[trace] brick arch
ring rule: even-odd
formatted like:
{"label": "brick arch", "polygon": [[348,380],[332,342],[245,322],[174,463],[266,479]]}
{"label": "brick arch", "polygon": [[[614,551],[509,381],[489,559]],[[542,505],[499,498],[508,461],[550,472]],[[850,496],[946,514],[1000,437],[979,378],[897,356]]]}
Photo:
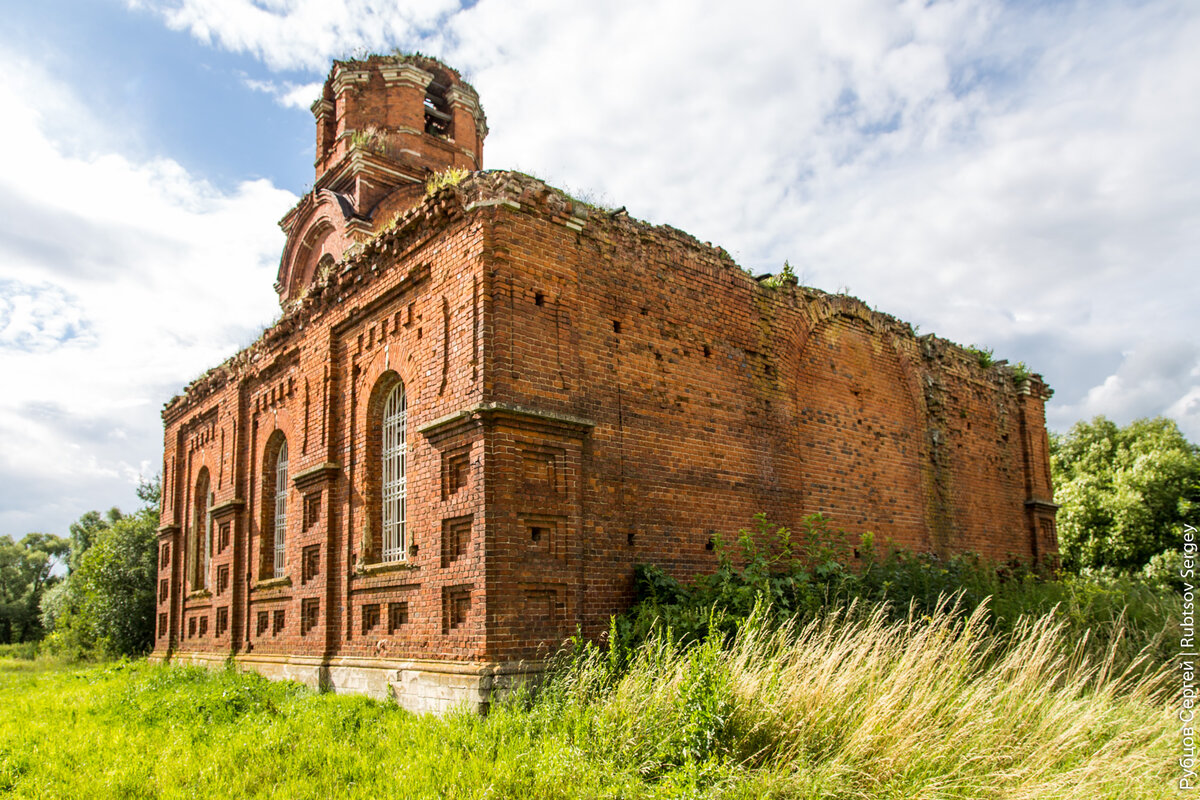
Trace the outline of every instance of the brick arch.
{"label": "brick arch", "polygon": [[833,524],[855,535],[868,531],[910,549],[929,549],[930,543],[925,516],[926,492],[923,468],[926,457],[924,403],[911,368],[907,370],[894,336],[860,315],[835,311],[824,316],[811,330],[801,346],[797,404],[804,512],[821,512],[832,518]]}
{"label": "brick arch", "polygon": [[207,514],[208,509],[209,495],[212,491],[210,472],[207,466],[201,466],[193,483],[192,500],[187,517],[188,532],[187,553],[187,579],[190,590],[195,591],[206,587],[205,577],[202,573],[203,568],[202,561],[206,538],[212,537]]}
{"label": "brick arch", "polygon": [[298,506],[294,499],[290,478],[299,455],[295,439],[292,435],[290,419],[281,420],[277,417],[275,426],[267,436],[263,438],[260,452],[259,487],[259,544],[258,579],[268,579],[274,576],[274,553],[276,470],[281,443],[287,443],[289,479],[286,485],[288,494],[285,539],[291,540]]}
{"label": "brick arch", "polygon": [[318,264],[327,256],[334,261],[340,260],[354,239],[349,227],[354,215],[350,201],[341,194],[325,189],[309,195],[302,200],[298,215],[287,231],[287,240],[281,258],[276,287],[283,301],[298,299],[315,277]]}

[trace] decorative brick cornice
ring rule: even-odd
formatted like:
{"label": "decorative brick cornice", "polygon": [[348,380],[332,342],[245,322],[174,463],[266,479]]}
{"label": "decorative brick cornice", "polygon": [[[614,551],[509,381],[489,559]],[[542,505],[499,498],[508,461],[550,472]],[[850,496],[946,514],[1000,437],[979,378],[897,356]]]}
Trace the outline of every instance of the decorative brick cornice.
{"label": "decorative brick cornice", "polygon": [[177,524],[169,523],[160,525],[157,530],[157,534],[159,538],[162,538],[173,535],[181,531],[181,526]]}
{"label": "decorative brick cornice", "polygon": [[333,114],[335,108],[334,103],[323,98],[318,98],[310,107],[313,114],[317,119]]}
{"label": "decorative brick cornice", "polygon": [[210,512],[215,520],[242,510],[245,506],[245,499],[235,497],[229,500],[213,506]]}
{"label": "decorative brick cornice", "polygon": [[298,489],[304,489],[319,483],[335,480],[342,472],[342,466],[334,462],[326,462],[302,471],[293,477],[293,484]]}
{"label": "decorative brick cornice", "polygon": [[1043,511],[1053,513],[1059,509],[1060,505],[1045,499],[1034,498],[1025,501],[1025,507],[1030,510],[1037,511]]}
{"label": "decorative brick cornice", "polygon": [[480,404],[449,414],[417,427],[417,431],[428,438],[438,438],[476,424],[491,423],[500,420],[531,424],[561,432],[567,432],[584,435],[595,426],[595,421],[558,412],[547,411],[511,404],[493,402]]}
{"label": "decorative brick cornice", "polygon": [[368,83],[370,76],[370,70],[352,70],[343,68],[338,70],[333,80],[332,85],[333,90],[336,95],[340,95],[344,90],[352,86],[362,85]]}
{"label": "decorative brick cornice", "polygon": [[434,75],[409,63],[404,63],[380,67],[379,72],[388,86],[403,84],[409,84],[422,89],[426,88],[433,79]]}

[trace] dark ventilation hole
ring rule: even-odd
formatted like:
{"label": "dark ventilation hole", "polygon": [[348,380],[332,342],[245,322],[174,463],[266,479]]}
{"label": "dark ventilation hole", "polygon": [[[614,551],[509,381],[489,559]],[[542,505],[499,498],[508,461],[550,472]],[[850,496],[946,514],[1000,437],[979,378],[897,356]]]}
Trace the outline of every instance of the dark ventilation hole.
{"label": "dark ventilation hole", "polygon": [[411,544],[408,549],[408,553],[410,557],[415,557],[418,553],[418,546],[415,544]]}
{"label": "dark ventilation hole", "polygon": [[707,345],[703,345],[703,354],[705,358],[711,357],[711,348]]}
{"label": "dark ventilation hole", "polygon": [[713,551],[715,548],[715,541],[711,538],[706,542],[705,547],[706,551]]}
{"label": "dark ventilation hole", "polygon": [[853,557],[856,559],[862,558],[860,552],[858,548],[854,548],[853,551]]}
{"label": "dark ventilation hole", "polygon": [[627,534],[627,544],[631,546],[634,545],[635,539],[635,533],[631,532]]}
{"label": "dark ventilation hole", "polygon": [[640,310],[641,315],[647,315],[648,313],[648,308],[646,307],[641,307]]}
{"label": "dark ventilation hole", "polygon": [[545,301],[545,297],[543,293],[539,292],[535,294],[535,305],[540,306],[544,306]]}
{"label": "dark ventilation hole", "polygon": [[531,540],[535,542],[539,541],[541,537],[543,530],[541,527],[531,527],[530,530]]}
{"label": "dark ventilation hole", "polygon": [[450,85],[440,77],[435,77],[428,85],[424,102],[425,133],[443,138],[451,138],[452,116],[450,112],[450,106],[446,96]]}
{"label": "dark ventilation hole", "polygon": [[614,320],[613,323],[613,332],[617,334],[621,334],[621,322]]}

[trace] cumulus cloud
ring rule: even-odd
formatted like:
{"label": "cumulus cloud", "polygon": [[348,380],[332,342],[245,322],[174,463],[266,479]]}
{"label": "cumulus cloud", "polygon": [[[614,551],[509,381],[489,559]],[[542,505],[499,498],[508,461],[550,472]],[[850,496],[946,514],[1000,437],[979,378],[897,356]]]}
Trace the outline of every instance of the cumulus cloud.
{"label": "cumulus cloud", "polygon": [[[1083,416],[1170,413],[1199,438],[1200,377],[1195,364],[1195,254],[1200,251],[1200,71],[1200,8],[1168,1],[1009,5],[998,0],[692,3],[622,0],[596,4],[524,0],[380,4],[364,0],[133,0],[130,4],[215,47],[255,57],[272,69],[308,71],[316,81],[335,56],[397,48],[434,53],[462,70],[479,90],[489,118],[487,166],[523,168],[555,183],[593,191],[645,219],[672,224],[725,247],[753,272],[775,271],[787,258],[806,282],[832,291],[844,287],[876,306],[961,342],[995,348],[997,357],[1026,361],[1058,390],[1048,417],[1059,428]],[[119,329],[103,309],[135,295],[153,335],[183,354],[155,367],[154,353],[139,365],[141,386],[173,386],[220,359],[245,325],[265,318],[278,241],[273,222],[293,198],[260,181],[224,195],[169,160],[134,163],[108,152],[85,152],[54,120],[88,112],[57,86],[17,104],[41,115],[30,129],[20,113],[7,113],[4,134],[31,155],[0,181],[0,263],[33,265],[0,273],[28,295],[45,294],[42,316],[18,317],[10,336],[64,353],[87,352],[82,342],[53,340],[76,324],[105,343]],[[256,76],[246,84],[288,106],[310,102],[316,85]],[[177,316],[149,296],[194,298]],[[105,290],[109,275],[128,276],[119,290]],[[247,287],[237,295],[213,286]],[[122,348],[139,338],[126,330]]]}
{"label": "cumulus cloud", "polygon": [[357,52],[384,51],[398,43],[411,41],[430,31],[438,22],[460,8],[456,0],[408,0],[404,3],[379,3],[372,0],[128,0],[129,7],[150,9],[161,16],[170,28],[187,31],[200,40],[232,51],[251,54],[276,69],[307,68],[323,72],[331,58],[349,56]]}
{"label": "cumulus cloud", "polygon": [[244,85],[254,91],[270,95],[280,106],[308,110],[320,96],[323,86],[323,82],[315,82],[299,84],[288,81],[279,82],[266,80],[253,79],[243,75],[242,81]]}
{"label": "cumulus cloud", "polygon": [[[167,158],[135,163],[119,153],[82,150],[53,137],[54,120],[75,105],[79,120],[90,116],[85,104],[30,63],[0,52],[0,67],[17,78],[0,87],[0,100],[9,122],[0,131],[0,149],[6,160],[0,175],[0,209],[6,209],[0,241],[0,368],[5,376],[5,390],[0,396],[0,533],[20,534],[35,521],[60,528],[84,510],[120,502],[132,506],[135,476],[156,474],[162,445],[158,407],[189,380],[251,341],[279,309],[271,288],[282,238],[275,222],[297,198],[263,180],[245,182],[224,193]],[[54,98],[53,114],[42,105],[42,98]]]}

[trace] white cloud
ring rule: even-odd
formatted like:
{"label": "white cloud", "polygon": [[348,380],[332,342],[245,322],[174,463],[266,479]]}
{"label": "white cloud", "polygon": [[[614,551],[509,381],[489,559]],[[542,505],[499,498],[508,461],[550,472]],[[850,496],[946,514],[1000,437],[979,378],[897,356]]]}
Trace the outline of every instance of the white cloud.
{"label": "white cloud", "polygon": [[408,0],[404,3],[379,3],[372,0],[126,0],[131,8],[146,8],[160,14],[170,28],[188,31],[198,39],[235,52],[249,53],[276,69],[303,68],[324,71],[331,58],[344,57],[359,51],[384,51],[398,42],[411,40],[427,31],[446,15],[457,10],[460,5],[452,0]]}
{"label": "white cloud", "polygon": [[[87,107],[31,63],[0,52],[0,67],[17,78],[0,86],[0,99],[9,120],[0,130],[0,151],[5,154],[0,180],[0,369],[6,377],[0,406],[0,531],[21,534],[26,526],[50,519],[59,529],[84,510],[120,501],[133,505],[132,479],[161,453],[160,405],[191,379],[253,339],[278,308],[271,286],[283,237],[274,223],[297,198],[261,180],[244,183],[225,194],[166,158],[136,163],[117,153],[68,147],[48,133],[57,117],[46,114],[42,98],[53,98],[55,116],[89,118]],[[96,129],[97,141],[107,141],[103,127]],[[151,462],[149,476],[160,468]]]}
{"label": "white cloud", "polygon": [[[691,3],[674,0],[613,0],[600,4],[523,0],[483,0],[464,9],[449,0],[387,5],[361,0],[142,0],[130,3],[216,47],[256,57],[272,68],[326,72],[330,59],[360,50],[422,49],[462,69],[479,90],[489,118],[488,166],[524,168],[559,184],[593,190],[641,217],[674,225],[724,246],[753,271],[773,271],[787,258],[807,282],[831,290],[845,286],[871,304],[959,341],[994,347],[998,357],[1025,360],[1059,391],[1048,413],[1061,428],[1081,416],[1171,413],[1196,437],[1200,376],[1184,355],[1196,342],[1196,255],[1200,248],[1200,56],[1200,8],[1172,2],[1012,5],[995,0]],[[279,240],[273,222],[293,198],[257,181],[224,195],[170,161],[140,162],[80,150],[79,131],[95,126],[103,142],[116,140],[59,86],[45,85],[5,98],[9,173],[0,178],[0,280],[18,281],[38,310],[0,310],[4,336],[53,348],[56,370],[75,369],[83,342],[53,343],[75,324],[119,355],[108,368],[119,375],[122,356],[147,336],[111,318],[142,321],[156,342],[136,366],[141,386],[177,386],[230,351],[230,333],[265,318]],[[308,104],[311,85],[275,80],[252,85],[286,105]],[[51,379],[41,379],[68,408],[90,406]],[[84,363],[91,380],[111,394],[119,381]],[[187,308],[168,309],[155,299],[192,296]],[[213,292],[223,282],[244,292]]]}
{"label": "white cloud", "polygon": [[308,110],[320,96],[323,86],[323,82],[316,82],[297,84],[289,81],[279,82],[253,79],[243,75],[242,80],[244,85],[252,90],[270,95],[280,106]]}

